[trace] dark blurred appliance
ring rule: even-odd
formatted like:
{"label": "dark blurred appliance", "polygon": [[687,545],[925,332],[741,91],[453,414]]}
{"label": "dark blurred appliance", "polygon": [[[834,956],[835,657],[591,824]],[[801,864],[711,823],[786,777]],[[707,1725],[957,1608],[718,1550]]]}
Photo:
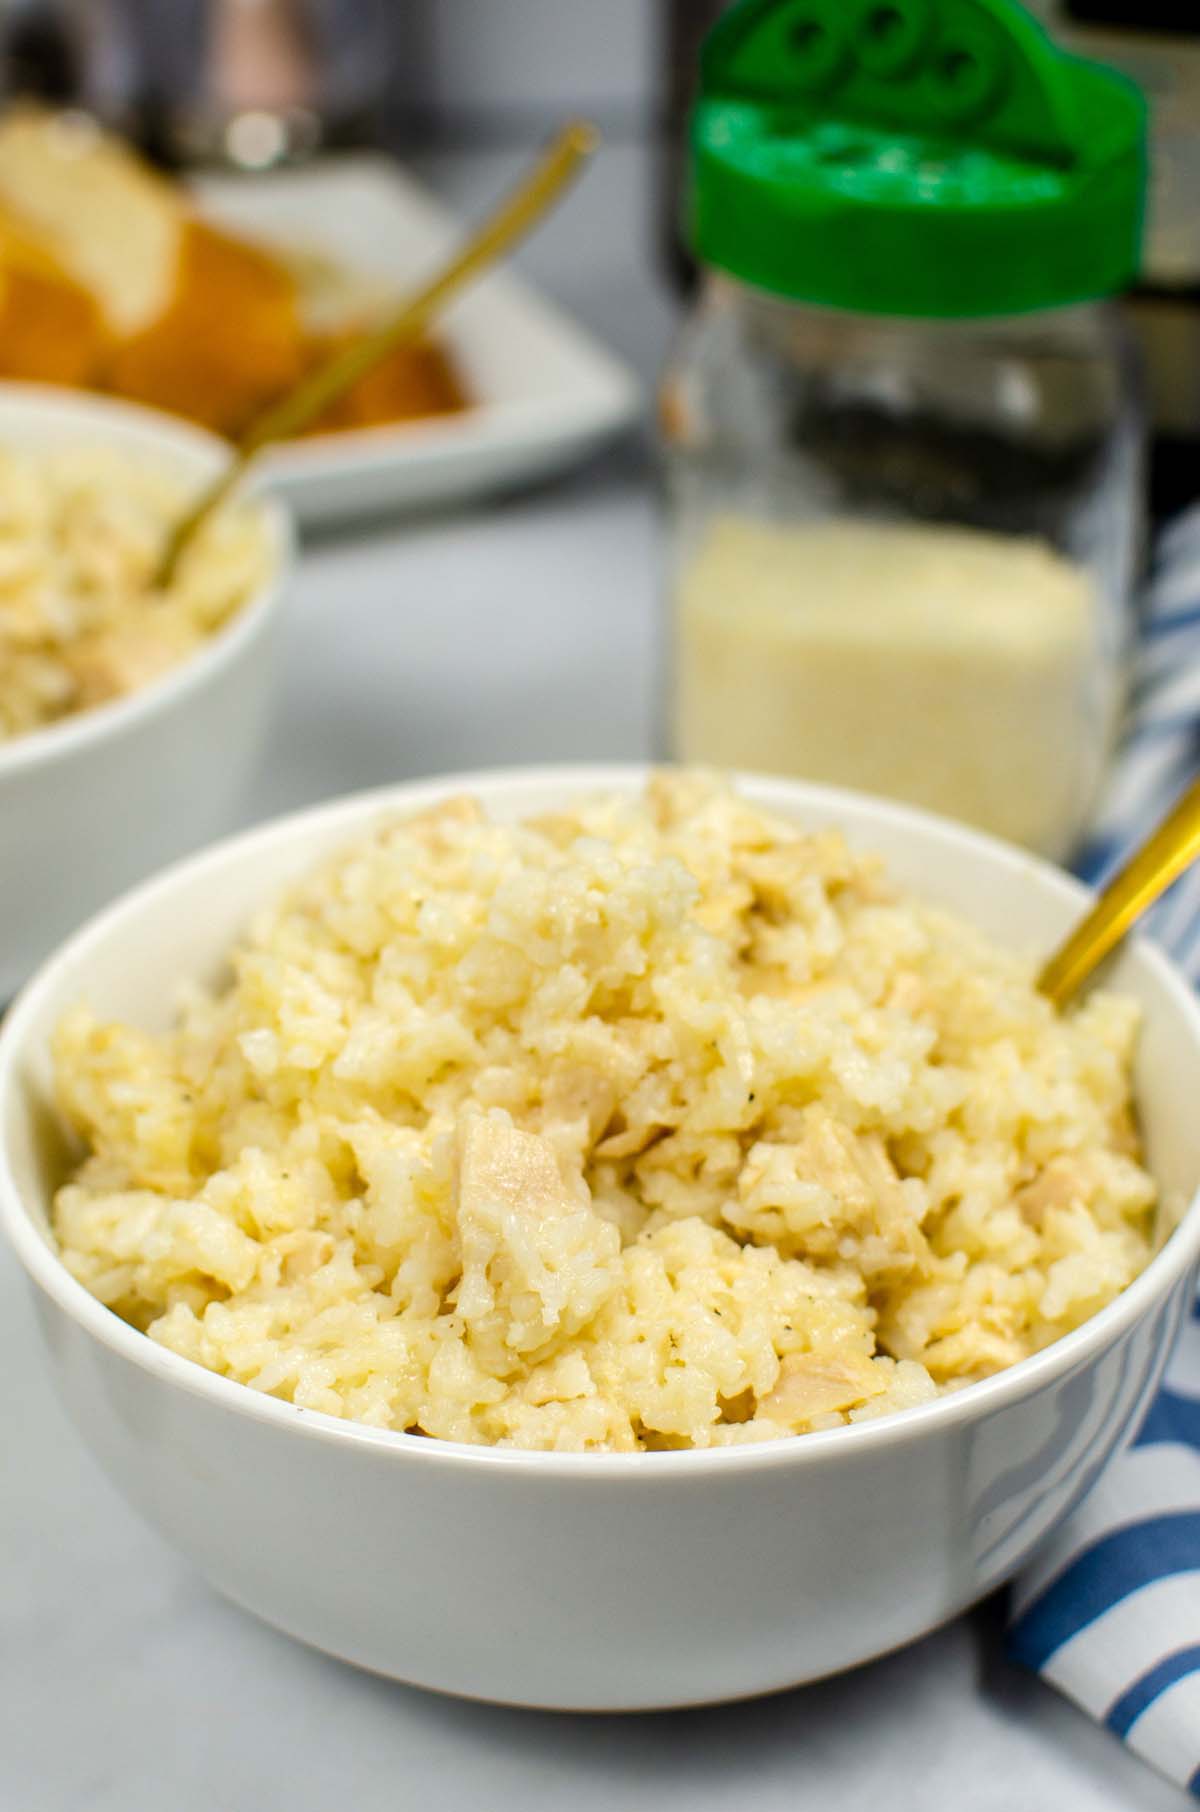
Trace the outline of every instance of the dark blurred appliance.
{"label": "dark blurred appliance", "polygon": [[1161,512],[1200,498],[1200,0],[1043,0],[1042,11],[1052,31],[1071,47],[1122,69],[1140,84],[1151,102],[1153,154],[1151,200],[1142,282],[1128,306],[1143,349],[1157,440],[1154,465],[1155,503]]}
{"label": "dark blurred appliance", "polygon": [[696,273],[681,232],[680,218],[686,162],[683,148],[693,98],[700,47],[708,31],[725,7],[726,0],[659,0],[658,13],[660,87],[659,179],[657,184],[658,246],[667,277],[675,288],[683,293],[690,289]]}
{"label": "dark blurred appliance", "polygon": [[83,49],[72,10],[47,0],[9,0],[0,10],[0,73],[4,93],[29,95],[54,104],[68,104],[77,99],[83,79]]}

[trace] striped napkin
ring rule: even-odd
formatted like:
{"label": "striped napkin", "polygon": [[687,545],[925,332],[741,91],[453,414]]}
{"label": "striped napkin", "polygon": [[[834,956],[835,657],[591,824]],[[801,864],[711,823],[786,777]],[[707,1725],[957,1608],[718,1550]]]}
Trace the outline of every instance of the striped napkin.
{"label": "striped napkin", "polygon": [[[1114,1459],[1079,1510],[1041,1549],[1014,1589],[1009,1645],[1014,1658],[1036,1670],[1166,1775],[1200,1799],[1200,1300],[1132,1447]],[[1154,823],[1200,767],[1200,513],[1197,508],[1175,523],[1162,540],[1148,594],[1130,727],[1107,797],[1076,869],[1088,880],[1100,880]],[[1168,949],[1194,982],[1200,985],[1200,867],[1197,863],[1146,917],[1146,930]]]}

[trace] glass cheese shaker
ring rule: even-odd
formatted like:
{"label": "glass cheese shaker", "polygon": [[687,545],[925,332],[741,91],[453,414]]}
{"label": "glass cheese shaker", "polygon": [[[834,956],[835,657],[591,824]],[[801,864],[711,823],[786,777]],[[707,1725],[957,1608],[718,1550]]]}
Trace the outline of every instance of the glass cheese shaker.
{"label": "glass cheese shaker", "polygon": [[936,809],[1061,859],[1082,831],[1118,726],[1132,625],[1131,588],[1142,530],[1142,437],[1135,375],[1110,302],[1136,272],[1145,186],[1143,101],[1123,77],[1057,50],[1016,0],[740,0],[707,38],[691,135],[690,240],[706,274],[664,380],[660,413],[667,471],[670,599],[669,752],[680,759],[851,785]]}

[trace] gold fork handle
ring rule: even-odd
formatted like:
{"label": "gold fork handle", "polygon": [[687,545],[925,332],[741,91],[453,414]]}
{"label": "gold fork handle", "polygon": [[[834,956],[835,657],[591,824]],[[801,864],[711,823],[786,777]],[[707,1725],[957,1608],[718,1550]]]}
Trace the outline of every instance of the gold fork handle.
{"label": "gold fork handle", "polygon": [[1045,966],[1038,979],[1038,988],[1061,1008],[1140,917],[1200,854],[1200,777],[1192,783],[1158,829],[1105,888],[1094,907]]}
{"label": "gold fork handle", "polygon": [[248,465],[265,445],[290,437],[319,417],[364,375],[401,344],[417,339],[451,298],[532,228],[597,144],[597,132],[587,121],[572,121],[557,133],[534,167],[431,280],[406,299],[379,324],[352,340],[259,415],[239,437],[232,459],[176,525],[165,546],[154,582],[162,589],[169,583],[182,553],[198,529],[239,483]]}

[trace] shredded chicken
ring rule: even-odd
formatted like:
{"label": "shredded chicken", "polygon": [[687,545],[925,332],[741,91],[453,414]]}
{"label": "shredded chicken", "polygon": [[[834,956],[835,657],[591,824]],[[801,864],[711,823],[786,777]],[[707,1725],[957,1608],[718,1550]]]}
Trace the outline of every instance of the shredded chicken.
{"label": "shredded chicken", "polygon": [[799,1354],[784,1358],[776,1386],[759,1404],[759,1413],[788,1426],[800,1426],[816,1416],[849,1409],[882,1392],[886,1387],[886,1380],[867,1357],[855,1354],[834,1358],[825,1355]]}

